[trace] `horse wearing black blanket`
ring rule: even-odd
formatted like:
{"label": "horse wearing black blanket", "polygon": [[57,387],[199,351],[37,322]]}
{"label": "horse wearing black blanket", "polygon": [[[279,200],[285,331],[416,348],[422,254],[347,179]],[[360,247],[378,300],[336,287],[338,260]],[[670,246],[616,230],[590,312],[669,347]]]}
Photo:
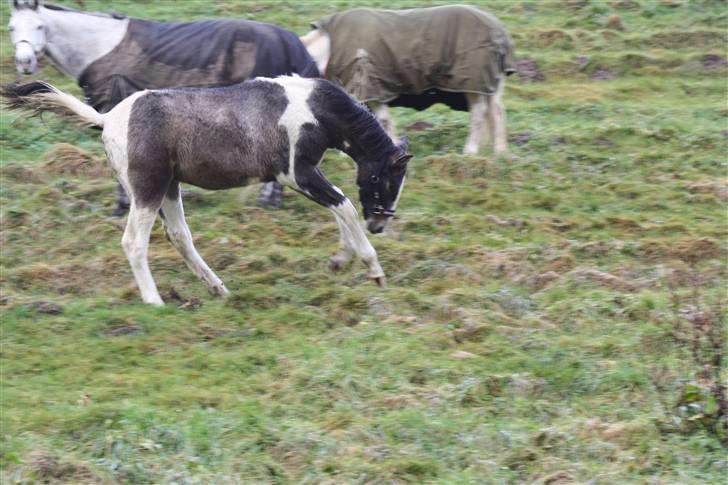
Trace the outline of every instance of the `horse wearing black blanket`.
{"label": "horse wearing black blanket", "polygon": [[[205,21],[179,24],[167,24],[127,18],[123,16],[86,13],[51,5],[43,5],[42,0],[14,0],[10,26],[12,42],[16,49],[16,67],[21,74],[32,74],[38,67],[38,58],[43,52],[58,69],[76,80],[92,106],[102,113],[109,111],[127,97],[140,90],[174,87],[209,87],[230,85],[260,76],[268,77],[295,73],[303,77],[318,77],[318,68],[300,41],[293,33],[273,25],[250,21],[236,20]],[[282,188],[274,182],[263,187],[261,194],[261,205],[279,207],[282,201]],[[128,200],[120,186],[115,214],[123,215],[128,207]]]}
{"label": "horse wearing black blanket", "polygon": [[209,189],[224,189],[244,185],[248,179],[277,180],[334,212],[340,230],[340,250],[331,260],[331,269],[338,269],[356,254],[368,268],[368,276],[383,286],[384,274],[376,254],[359,223],[357,211],[339,189],[328,182],[317,166],[328,147],[346,152],[357,163],[357,182],[368,230],[373,233],[380,233],[394,214],[401,194],[408,162],[407,140],[395,145],[372,114],[342,89],[329,81],[290,77],[258,79],[227,87],[207,89],[178,89],[143,91],[128,97],[108,113],[102,114],[71,96],[41,82],[4,87],[0,92],[12,109],[24,109],[37,113],[51,111],[86,125],[103,127],[103,140],[111,166],[131,198],[130,211],[122,242],[144,302],[152,304],[163,304],[147,263],[147,249],[151,230],[158,213],[164,222],[168,238],[212,294],[223,296],[229,291],[197,253],[184,218],[179,183],[183,182]]}

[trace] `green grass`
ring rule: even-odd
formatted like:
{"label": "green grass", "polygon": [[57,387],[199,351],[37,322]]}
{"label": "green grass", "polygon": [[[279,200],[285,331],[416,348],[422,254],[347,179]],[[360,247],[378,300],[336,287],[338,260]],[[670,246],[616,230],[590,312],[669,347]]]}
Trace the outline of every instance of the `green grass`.
{"label": "green grass", "polygon": [[[511,29],[519,58],[536,59],[547,81],[528,85],[512,78],[505,93],[509,132],[529,139],[506,158],[459,156],[467,131],[467,114],[436,107],[424,112],[394,110],[400,132],[409,134],[415,155],[396,221],[385,234],[371,238],[390,281],[387,291],[370,284],[360,263],[334,276],[325,267],[338,242],[334,217],[302,197],[287,193],[285,210],[272,212],[255,207],[257,187],[214,193],[192,188],[186,198],[187,215],[198,249],[233,292],[227,301],[211,299],[156,227],[149,252],[152,271],[169,306],[159,309],[142,306],[120,245],[123,223],[107,217],[113,207],[113,179],[50,174],[43,156],[56,143],[72,143],[100,157],[103,152],[97,133],[77,131],[48,118],[29,120],[3,111],[0,115],[0,274],[1,362],[0,465],[3,483],[46,481],[61,483],[568,483],[719,483],[728,471],[728,461],[716,435],[704,429],[665,426],[679,416],[676,392],[657,392],[657,378],[672,390],[697,377],[684,352],[670,341],[664,324],[673,318],[670,287],[689,294],[696,278],[706,300],[725,297],[726,217],[726,67],[706,71],[701,60],[710,53],[725,57],[726,10],[724,2],[671,0],[634,2],[569,1],[517,2],[498,0],[485,3]],[[274,22],[303,35],[310,20],[361,2],[108,2],[85,0],[86,10],[116,10],[140,18],[175,20],[228,16]],[[322,168],[345,192],[355,197],[352,163],[331,152]],[[0,32],[0,81],[14,81],[12,53],[6,29]],[[71,82],[47,66],[36,76],[79,94]],[[41,314],[30,305],[40,300],[62,305],[62,314]],[[199,305],[179,309],[168,296],[171,290]],[[615,81],[591,81],[590,75],[601,68],[614,72]],[[373,2],[369,5],[404,8],[424,2]],[[609,16],[621,16],[624,31],[606,29]],[[423,132],[406,129],[418,120],[434,124]],[[0,24],[7,25],[8,5],[0,3]],[[581,69],[574,57],[589,57]]]}

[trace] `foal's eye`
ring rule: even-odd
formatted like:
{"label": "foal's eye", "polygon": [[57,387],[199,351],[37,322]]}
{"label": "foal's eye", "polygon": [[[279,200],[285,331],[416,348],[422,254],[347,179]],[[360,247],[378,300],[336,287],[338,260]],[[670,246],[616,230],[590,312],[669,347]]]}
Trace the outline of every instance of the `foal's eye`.
{"label": "foal's eye", "polygon": [[36,29],[38,30],[42,30],[43,29],[43,25],[38,25]]}
{"label": "foal's eye", "polygon": [[12,26],[9,26],[8,29],[11,33],[12,32],[16,29]]}

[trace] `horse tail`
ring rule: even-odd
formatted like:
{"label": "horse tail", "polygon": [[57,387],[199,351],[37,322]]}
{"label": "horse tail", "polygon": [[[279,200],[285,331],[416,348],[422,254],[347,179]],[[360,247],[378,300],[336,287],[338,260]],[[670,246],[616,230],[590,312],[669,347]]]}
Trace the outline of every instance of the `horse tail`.
{"label": "horse tail", "polygon": [[9,109],[14,110],[31,111],[33,115],[39,115],[45,112],[51,112],[74,121],[83,127],[95,126],[104,127],[105,116],[97,111],[92,107],[82,102],[73,96],[59,90],[50,84],[40,81],[35,81],[24,84],[11,84],[0,87],[0,97],[5,98],[5,102]]}

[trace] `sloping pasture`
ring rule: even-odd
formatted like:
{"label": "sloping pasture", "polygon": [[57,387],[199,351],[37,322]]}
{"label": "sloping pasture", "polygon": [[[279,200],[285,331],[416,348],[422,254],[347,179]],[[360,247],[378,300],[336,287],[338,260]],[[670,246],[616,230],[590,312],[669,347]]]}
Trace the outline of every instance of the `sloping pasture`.
{"label": "sloping pasture", "polygon": [[[83,133],[47,117],[29,120],[2,110],[0,114],[0,469],[3,483],[592,483],[719,483],[728,472],[721,424],[707,419],[717,413],[708,378],[684,336],[674,332],[704,308],[714,308],[711,322],[725,339],[725,321],[719,305],[725,294],[727,169],[726,46],[728,11],[720,0],[615,0],[475,1],[498,15],[512,31],[522,72],[509,80],[506,96],[511,155],[462,158],[468,116],[438,106],[422,113],[394,110],[400,132],[409,134],[415,155],[396,221],[384,235],[371,237],[390,282],[385,291],[368,282],[360,264],[334,275],[326,267],[339,241],[331,214],[289,191],[281,212],[256,208],[257,187],[215,193],[189,188],[185,203],[196,246],[233,292],[227,301],[210,299],[156,226],[151,240],[150,264],[168,306],[160,309],[142,306],[120,244],[123,222],[111,218],[114,188],[96,131]],[[66,6],[169,21],[232,16],[274,22],[302,35],[312,19],[356,5],[403,8],[437,2],[262,1],[180,2],[64,0]],[[322,168],[349,196],[356,197],[351,160],[330,152]],[[0,81],[16,80],[7,30],[8,4],[0,3]],[[81,94],[73,84],[47,65],[36,77]]]}

